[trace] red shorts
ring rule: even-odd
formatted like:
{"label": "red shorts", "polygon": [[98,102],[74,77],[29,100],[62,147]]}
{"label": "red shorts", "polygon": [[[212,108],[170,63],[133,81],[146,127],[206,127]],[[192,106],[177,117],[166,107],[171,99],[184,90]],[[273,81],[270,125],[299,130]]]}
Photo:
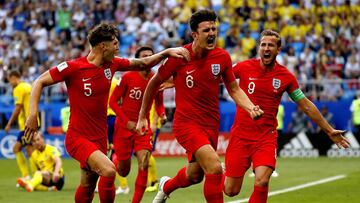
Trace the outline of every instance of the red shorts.
{"label": "red shorts", "polygon": [[96,141],[91,141],[82,136],[74,135],[68,132],[66,135],[65,143],[66,149],[70,156],[80,162],[80,167],[83,169],[90,169],[87,164],[87,161],[89,157],[94,151],[99,150],[105,154],[106,154],[107,150],[107,139],[106,135],[103,139],[100,139]]}
{"label": "red shorts", "polygon": [[276,163],[276,159],[277,139],[273,135],[269,136],[269,139],[265,139],[257,141],[251,141],[245,140],[237,136],[231,135],[227,149],[225,159],[226,170],[225,175],[229,177],[242,177],[250,167],[252,162],[253,171],[257,166],[267,166],[271,168],[275,169]]}
{"label": "red shorts", "polygon": [[136,133],[120,127],[115,129],[115,133],[113,139],[114,150],[118,160],[126,160],[130,159],[133,151],[136,153],[137,151],[145,149],[145,150],[149,150],[151,152],[152,148],[151,131],[150,129],[147,135],[141,136]]}
{"label": "red shorts", "polygon": [[190,162],[194,161],[193,158],[195,152],[201,147],[205,145],[210,144],[215,150],[216,152],[217,146],[219,133],[218,129],[207,129],[201,128],[198,126],[188,126],[186,127],[173,129],[173,130],[175,137],[180,145],[185,149],[188,157],[188,161]]}

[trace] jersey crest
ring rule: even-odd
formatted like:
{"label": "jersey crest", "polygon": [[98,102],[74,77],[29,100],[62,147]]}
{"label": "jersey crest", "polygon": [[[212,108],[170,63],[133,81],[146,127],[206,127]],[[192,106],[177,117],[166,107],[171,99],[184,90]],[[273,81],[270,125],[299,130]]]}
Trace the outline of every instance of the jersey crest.
{"label": "jersey crest", "polygon": [[211,68],[213,75],[217,76],[220,72],[220,64],[211,64]]}
{"label": "jersey crest", "polygon": [[281,80],[279,79],[273,78],[273,80],[272,84],[274,88],[275,89],[279,89],[281,85]]}
{"label": "jersey crest", "polygon": [[105,76],[109,81],[112,77],[112,76],[110,68],[106,68],[104,71]]}

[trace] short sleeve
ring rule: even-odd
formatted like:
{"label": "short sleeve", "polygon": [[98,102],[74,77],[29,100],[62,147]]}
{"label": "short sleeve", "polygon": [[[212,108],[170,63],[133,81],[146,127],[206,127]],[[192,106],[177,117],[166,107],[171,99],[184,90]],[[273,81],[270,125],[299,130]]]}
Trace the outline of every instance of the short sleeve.
{"label": "short sleeve", "polygon": [[23,87],[22,86],[18,86],[20,87],[14,89],[13,93],[14,103],[15,105],[19,104],[23,104],[24,102],[24,96],[25,92]]}
{"label": "short sleeve", "polygon": [[119,57],[115,57],[112,62],[113,65],[115,69],[115,71],[123,71],[128,70],[129,64],[130,66],[130,61],[128,59]]}
{"label": "short sleeve", "polygon": [[222,74],[222,78],[224,82],[224,83],[228,84],[234,81],[235,81],[235,77],[232,69],[232,65],[230,56],[227,53],[224,57],[224,62],[225,66],[224,70]]}
{"label": "short sleeve", "polygon": [[158,71],[159,76],[163,79],[165,79],[165,80],[169,78],[174,74],[176,70],[183,62],[179,59],[174,58],[170,57],[166,59],[162,62],[162,63]]}
{"label": "short sleeve", "polygon": [[241,67],[241,63],[237,63],[233,65],[233,70],[232,68],[235,78],[240,78],[241,73],[240,69]]}
{"label": "short sleeve", "polygon": [[49,72],[51,76],[54,81],[54,82],[58,82],[66,80],[69,76],[73,74],[74,70],[74,69],[70,62],[63,62],[58,65],[54,67],[50,68]]}
{"label": "short sleeve", "polygon": [[50,150],[51,155],[53,158],[56,157],[60,157],[61,155],[59,151],[56,147],[51,147],[51,152]]}
{"label": "short sleeve", "polygon": [[289,84],[286,89],[286,90],[289,95],[296,90],[299,89],[299,85],[294,75],[290,74],[290,76],[288,77],[290,81],[289,80]]}

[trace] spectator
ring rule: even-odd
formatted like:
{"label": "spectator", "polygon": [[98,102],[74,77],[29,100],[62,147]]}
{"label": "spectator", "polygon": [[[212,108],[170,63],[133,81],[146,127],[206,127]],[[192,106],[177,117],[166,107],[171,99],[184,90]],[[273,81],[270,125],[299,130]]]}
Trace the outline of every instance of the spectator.
{"label": "spectator", "polygon": [[306,114],[302,111],[300,107],[297,107],[296,111],[292,113],[291,117],[291,121],[288,127],[289,132],[294,135],[296,135],[302,131],[308,132],[312,132],[314,131],[313,127],[311,123],[307,118]]}

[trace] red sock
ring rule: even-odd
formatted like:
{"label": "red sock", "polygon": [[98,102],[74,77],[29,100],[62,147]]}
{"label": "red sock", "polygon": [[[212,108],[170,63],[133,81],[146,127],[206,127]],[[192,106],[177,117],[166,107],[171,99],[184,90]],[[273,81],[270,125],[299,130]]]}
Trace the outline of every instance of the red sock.
{"label": "red sock", "polygon": [[254,190],[249,200],[249,203],[265,203],[267,202],[268,192],[268,186],[262,187],[258,186],[254,186]]}
{"label": "red sock", "polygon": [[141,200],[143,196],[144,192],[146,188],[148,175],[148,170],[140,170],[139,168],[135,184],[135,190],[133,196],[132,203],[139,203]]}
{"label": "red sock", "polygon": [[78,203],[91,203],[93,199],[94,195],[94,191],[92,190],[88,187],[84,187],[80,185],[79,185],[76,191],[75,196],[75,202]]}
{"label": "red sock", "polygon": [[187,180],[186,173],[186,167],[180,169],[175,177],[174,177],[167,181],[163,188],[163,192],[167,194],[168,195],[175,190],[179,188],[184,188],[189,186],[195,183],[193,183],[193,182],[188,179]]}
{"label": "red sock", "polygon": [[222,203],[224,202],[223,191],[222,193],[223,185],[222,187],[223,174],[206,174],[205,177],[205,181],[203,189],[204,195],[207,202],[208,203]]}
{"label": "red sock", "polygon": [[107,177],[101,176],[98,185],[100,202],[103,203],[113,203],[115,198],[115,186],[114,184],[115,180],[115,176],[113,177]]}

